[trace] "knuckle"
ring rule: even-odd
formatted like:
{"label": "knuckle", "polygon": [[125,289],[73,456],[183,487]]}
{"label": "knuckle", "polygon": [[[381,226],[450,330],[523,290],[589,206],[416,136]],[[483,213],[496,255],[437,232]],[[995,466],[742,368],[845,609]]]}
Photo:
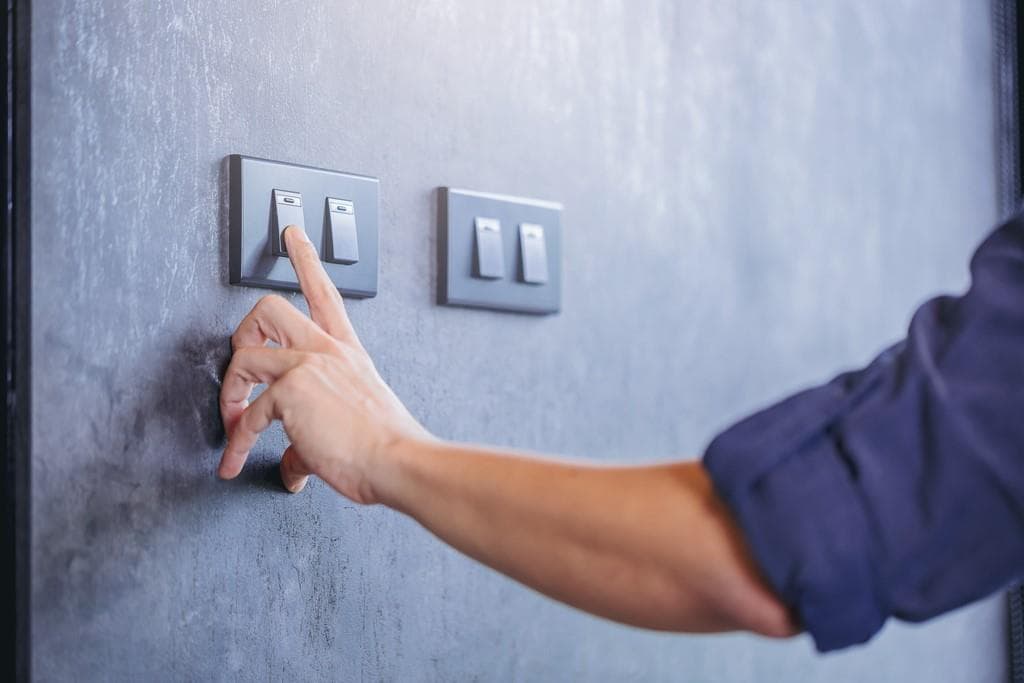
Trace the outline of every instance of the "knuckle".
{"label": "knuckle", "polygon": [[310,367],[317,367],[319,363],[319,354],[313,351],[303,351],[300,356],[298,362],[289,374],[302,370],[300,377],[307,372]]}
{"label": "knuckle", "polygon": [[319,353],[309,353],[308,364],[314,369],[322,373],[328,371],[332,364],[332,360],[328,355]]}
{"label": "knuckle", "polygon": [[340,344],[340,354],[343,361],[347,366],[353,366],[358,360],[358,355],[350,344]]}
{"label": "knuckle", "polygon": [[238,328],[233,332],[230,338],[231,347],[233,354],[236,353],[245,346],[246,338],[249,336],[247,327],[251,326],[249,320],[247,320],[242,322]]}
{"label": "knuckle", "polygon": [[257,302],[253,310],[258,313],[267,313],[276,309],[286,302],[280,295],[274,294],[268,294],[261,297]]}
{"label": "knuckle", "polygon": [[232,353],[231,366],[235,366],[236,370],[239,365],[244,365],[250,362],[257,352],[257,349],[250,347],[242,347]]}
{"label": "knuckle", "polygon": [[255,417],[256,410],[253,404],[245,408],[240,415],[236,427],[236,437],[244,435],[245,432],[252,431],[252,423]]}
{"label": "knuckle", "polygon": [[260,349],[250,347],[237,348],[233,353],[226,372],[225,373],[225,379],[232,376],[240,376],[245,377],[250,374],[247,369],[253,362]]}
{"label": "knuckle", "polygon": [[304,393],[311,377],[311,369],[309,365],[301,363],[284,375],[276,384],[277,389],[288,396]]}
{"label": "knuckle", "polygon": [[295,381],[304,387],[310,386],[310,384],[318,379],[320,375],[320,368],[311,363],[301,365],[294,370],[291,374],[295,375]]}
{"label": "knuckle", "polygon": [[344,344],[342,348],[342,352],[345,363],[350,367],[364,369],[373,369],[372,361],[362,348],[352,344]]}
{"label": "knuckle", "polygon": [[228,364],[223,374],[222,381],[222,389],[229,384],[229,382],[241,374],[239,367],[243,361],[240,361],[240,350],[234,351]]}

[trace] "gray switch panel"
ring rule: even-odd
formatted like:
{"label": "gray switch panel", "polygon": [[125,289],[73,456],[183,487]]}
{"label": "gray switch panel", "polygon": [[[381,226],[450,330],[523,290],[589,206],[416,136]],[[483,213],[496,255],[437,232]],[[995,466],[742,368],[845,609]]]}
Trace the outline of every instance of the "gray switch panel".
{"label": "gray switch panel", "polygon": [[273,253],[278,256],[287,256],[283,235],[285,228],[290,225],[294,225],[305,230],[305,223],[302,205],[302,198],[300,193],[274,189],[272,193],[274,208],[274,219],[270,237]]}
{"label": "gray switch panel", "polygon": [[325,233],[324,256],[325,261],[349,265],[358,263],[359,255],[358,234],[354,204],[349,200],[327,197],[327,212],[328,228]]}
{"label": "gray switch panel", "polygon": [[519,233],[520,242],[521,272],[523,281],[530,284],[545,284],[548,280],[548,269],[546,244],[543,226],[531,223],[521,223]]}
{"label": "gray switch panel", "polygon": [[[540,314],[557,313],[561,304],[561,258],[562,252],[561,205],[553,202],[449,188],[439,188],[438,299],[441,304]],[[480,219],[488,219],[505,228],[490,235],[500,239],[502,270],[505,274],[497,278],[487,278],[484,274],[497,272],[489,267],[491,245],[481,243],[481,238],[491,239],[482,234]],[[536,237],[527,238],[528,245],[522,244],[523,227],[512,226],[525,226],[526,231]]]}
{"label": "gray switch panel", "polygon": [[499,279],[505,276],[504,258],[504,252],[501,233],[501,224],[497,219],[481,217],[476,217],[474,222],[475,226],[475,239],[476,249],[475,256],[477,277],[488,279]]}
{"label": "gray switch panel", "polygon": [[[351,297],[371,297],[376,295],[378,279],[378,179],[370,177],[231,154],[227,160],[229,192],[229,280],[231,284],[285,290],[299,290],[297,277],[278,239],[282,228],[301,216],[307,234],[320,253],[325,270],[343,295]],[[352,213],[341,211],[343,220],[337,223],[341,235],[334,239],[330,197],[336,207],[346,201]],[[285,201],[290,195],[299,199],[300,207]],[[353,242],[346,242],[350,234]]]}

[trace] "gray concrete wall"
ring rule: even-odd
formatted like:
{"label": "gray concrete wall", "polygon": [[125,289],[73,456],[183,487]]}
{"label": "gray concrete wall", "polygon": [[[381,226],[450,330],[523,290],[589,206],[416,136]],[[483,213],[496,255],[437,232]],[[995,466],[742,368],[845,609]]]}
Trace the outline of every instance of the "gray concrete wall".
{"label": "gray concrete wall", "polygon": [[[651,634],[606,623],[550,602],[446,549],[413,523],[383,508],[357,509],[317,482],[296,497],[279,490],[273,466],[284,444],[279,429],[263,439],[243,477],[229,484],[213,477],[218,454],[214,379],[233,326],[261,293],[227,286],[223,156],[236,152],[379,176],[382,190],[381,294],[350,305],[351,316],[384,375],[417,416],[440,436],[572,454],[601,461],[697,456],[716,430],[772,398],[858,364],[902,334],[913,307],[931,293],[965,286],[967,256],[996,218],[989,7],[975,1],[745,2],[646,0],[396,1],[40,0],[34,3],[34,258],[33,662],[38,680],[619,680],[998,681],[1005,671],[1001,605],[996,599],[922,627],[891,625],[869,646],[821,659],[804,637],[782,645],[747,636],[693,637]],[[435,187],[443,184],[564,201],[566,248],[563,314],[537,318],[435,307]]]}

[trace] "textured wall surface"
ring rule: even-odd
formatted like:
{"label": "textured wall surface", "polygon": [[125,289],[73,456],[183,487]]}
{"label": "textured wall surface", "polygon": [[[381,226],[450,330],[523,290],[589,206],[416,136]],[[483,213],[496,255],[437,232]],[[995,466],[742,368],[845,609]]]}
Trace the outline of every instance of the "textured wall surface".
{"label": "textured wall surface", "polygon": [[[281,492],[273,466],[284,445],[280,429],[263,438],[242,478],[227,484],[214,478],[219,442],[215,397],[229,332],[261,292],[227,286],[224,155],[235,152],[374,175],[382,179],[380,296],[350,304],[351,315],[384,375],[417,416],[440,435],[568,454],[604,461],[696,456],[716,430],[770,399],[858,364],[902,334],[913,307],[931,293],[965,286],[967,256],[996,218],[989,7],[977,1],[745,2],[642,0],[401,1],[39,0],[34,8],[34,321],[33,608],[34,666],[38,680],[552,680],[1001,680],[1005,667],[1001,604],[994,599],[922,627],[892,624],[869,646],[819,658],[805,637],[781,644],[746,636],[693,637],[651,634],[606,623],[552,603],[469,561],[388,509],[357,509],[317,482],[295,497]],[[566,251],[563,314],[541,318],[435,307],[435,186],[449,185],[563,201]]]}

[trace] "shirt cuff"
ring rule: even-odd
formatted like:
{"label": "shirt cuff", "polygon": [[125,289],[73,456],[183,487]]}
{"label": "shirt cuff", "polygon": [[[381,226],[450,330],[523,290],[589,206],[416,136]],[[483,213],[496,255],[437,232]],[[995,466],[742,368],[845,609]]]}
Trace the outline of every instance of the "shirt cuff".
{"label": "shirt cuff", "polygon": [[844,375],[831,383],[794,396],[743,421],[716,437],[705,453],[704,464],[718,493],[731,509],[766,580],[793,611],[813,638],[818,650],[824,652],[864,642],[879,630],[890,613],[873,557],[871,523],[859,494],[854,463],[844,455],[841,438],[830,426],[856,399],[848,388],[871,386],[871,377]]}

